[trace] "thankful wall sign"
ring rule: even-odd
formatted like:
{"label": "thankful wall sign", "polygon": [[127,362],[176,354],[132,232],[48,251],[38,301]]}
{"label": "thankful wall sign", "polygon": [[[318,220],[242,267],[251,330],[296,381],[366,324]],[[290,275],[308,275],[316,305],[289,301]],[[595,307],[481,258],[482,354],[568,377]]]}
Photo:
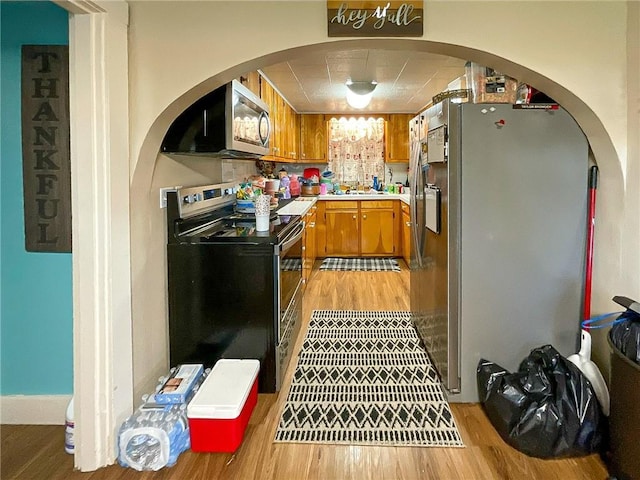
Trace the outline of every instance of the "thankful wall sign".
{"label": "thankful wall sign", "polygon": [[21,88],[22,122],[23,181],[24,193],[25,245],[28,252],[71,252],[71,194],[69,124],[69,89],[68,46],[24,45],[22,49],[22,84]]}
{"label": "thankful wall sign", "polygon": [[327,1],[328,37],[373,37],[377,36],[398,37],[418,37],[423,35],[423,0],[418,1]]}

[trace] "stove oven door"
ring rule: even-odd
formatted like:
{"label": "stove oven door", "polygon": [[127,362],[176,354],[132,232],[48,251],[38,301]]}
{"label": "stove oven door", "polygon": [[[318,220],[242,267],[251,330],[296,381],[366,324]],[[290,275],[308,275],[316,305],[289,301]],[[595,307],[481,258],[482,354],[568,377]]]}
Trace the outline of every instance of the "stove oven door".
{"label": "stove oven door", "polygon": [[302,237],[305,223],[301,222],[280,246],[280,251],[276,263],[278,271],[278,299],[276,327],[277,354],[276,365],[276,390],[280,390],[282,379],[290,360],[292,352],[302,321]]}

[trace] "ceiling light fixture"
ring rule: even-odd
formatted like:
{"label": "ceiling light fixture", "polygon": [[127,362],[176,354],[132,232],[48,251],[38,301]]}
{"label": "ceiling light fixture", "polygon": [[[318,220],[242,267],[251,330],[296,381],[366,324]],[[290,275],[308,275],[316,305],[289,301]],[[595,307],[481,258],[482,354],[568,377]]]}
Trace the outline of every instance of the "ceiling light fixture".
{"label": "ceiling light fixture", "polygon": [[349,79],[346,83],[348,88],[346,98],[348,104],[352,107],[358,109],[365,108],[370,102],[373,92],[377,85],[377,81],[361,81],[355,82]]}

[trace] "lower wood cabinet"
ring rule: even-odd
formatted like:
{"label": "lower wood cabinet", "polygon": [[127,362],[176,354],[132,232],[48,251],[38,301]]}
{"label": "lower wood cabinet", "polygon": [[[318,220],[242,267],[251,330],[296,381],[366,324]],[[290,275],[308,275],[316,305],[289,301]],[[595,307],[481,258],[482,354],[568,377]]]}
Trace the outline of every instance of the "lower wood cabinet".
{"label": "lower wood cabinet", "polygon": [[411,237],[411,230],[410,213],[409,206],[403,203],[402,203],[401,207],[402,215],[401,221],[402,223],[401,227],[402,235],[402,255],[407,265],[410,265],[411,249],[412,240]]}
{"label": "lower wood cabinet", "polygon": [[361,224],[360,241],[360,254],[364,256],[368,255],[375,256],[393,256],[396,252],[395,224],[396,220],[393,206],[394,200],[388,200],[386,201],[361,201],[360,210],[360,220]]}
{"label": "lower wood cabinet", "polygon": [[316,258],[316,230],[317,232],[316,221],[317,217],[316,212],[317,208],[315,204],[305,216],[305,230],[303,236],[302,274],[304,283],[307,284],[311,274]]}
{"label": "lower wood cabinet", "polygon": [[325,252],[326,256],[355,256],[359,255],[359,245],[360,229],[358,201],[325,201]]}
{"label": "lower wood cabinet", "polygon": [[317,240],[316,238],[317,255],[327,257],[331,256],[350,257],[363,256],[392,257],[401,256],[401,233],[399,200],[334,200],[318,201]]}

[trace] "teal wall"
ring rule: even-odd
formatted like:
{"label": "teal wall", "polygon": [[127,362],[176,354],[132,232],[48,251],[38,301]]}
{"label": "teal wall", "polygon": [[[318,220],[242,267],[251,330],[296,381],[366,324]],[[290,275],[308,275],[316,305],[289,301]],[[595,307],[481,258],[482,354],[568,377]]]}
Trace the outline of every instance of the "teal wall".
{"label": "teal wall", "polygon": [[21,44],[68,44],[68,12],[50,2],[0,2],[1,29],[0,34],[1,57],[0,150],[1,247],[0,258],[0,356],[1,365],[0,395],[70,394],[73,388],[72,321],[72,254],[28,253],[25,248],[22,177],[20,80]]}

